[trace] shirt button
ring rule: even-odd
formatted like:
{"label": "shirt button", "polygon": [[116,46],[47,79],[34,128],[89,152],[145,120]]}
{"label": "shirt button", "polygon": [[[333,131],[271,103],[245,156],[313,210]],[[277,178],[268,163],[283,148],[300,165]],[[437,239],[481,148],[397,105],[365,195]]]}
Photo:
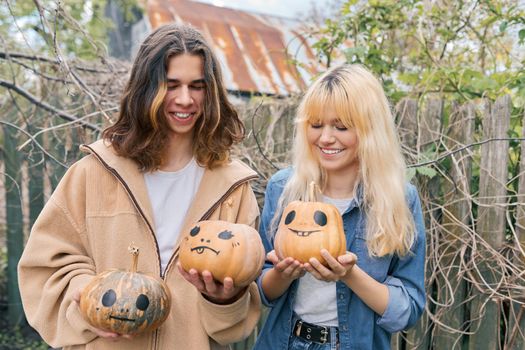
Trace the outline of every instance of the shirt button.
{"label": "shirt button", "polygon": [[348,326],[346,325],[344,325],[343,328],[343,330],[347,331],[348,330]]}
{"label": "shirt button", "polygon": [[339,298],[342,300],[344,299],[344,295],[342,294],[341,293]]}

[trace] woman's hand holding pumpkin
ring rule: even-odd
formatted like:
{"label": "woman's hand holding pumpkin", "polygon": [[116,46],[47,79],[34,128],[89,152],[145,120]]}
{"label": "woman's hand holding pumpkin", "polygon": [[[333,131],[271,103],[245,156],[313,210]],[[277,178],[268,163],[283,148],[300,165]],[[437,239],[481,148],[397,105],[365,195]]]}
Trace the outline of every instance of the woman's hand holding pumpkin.
{"label": "woman's hand holding pumpkin", "polygon": [[[112,341],[117,341],[121,339],[133,339],[134,336],[130,334],[126,334],[124,335],[112,332],[110,332],[94,327],[90,326],[90,330],[98,336]],[[77,303],[77,307],[80,303],[81,294],[81,290],[76,290],[73,295],[73,300]]]}
{"label": "woman's hand holding pumpkin", "polygon": [[222,283],[218,283],[214,278],[211,272],[206,270],[199,274],[197,270],[192,268],[187,273],[178,261],[177,266],[182,276],[189,282],[194,285],[199,292],[208,300],[217,304],[229,304],[234,302],[240,298],[246,291],[247,287],[236,287],[233,282],[233,279],[229,277],[225,277]]}
{"label": "woman's hand holding pumpkin", "polygon": [[326,249],[322,249],[321,252],[322,257],[326,260],[328,267],[327,267],[322,264],[315,258],[311,258],[309,262],[304,264],[306,270],[319,280],[331,282],[341,280],[345,280],[348,276],[357,262],[357,257],[354,253],[348,252],[336,258],[331,255]]}
{"label": "woman's hand holding pumpkin", "polygon": [[274,249],[267,254],[267,260],[273,263],[275,271],[279,277],[283,279],[292,281],[303,276],[305,273],[304,266],[299,261],[294,259],[290,257],[280,260],[276,253]]}
{"label": "woman's hand holding pumpkin", "polygon": [[290,257],[280,260],[274,249],[267,254],[267,258],[274,266],[273,268],[268,270],[263,276],[262,281],[262,285],[265,295],[268,300],[273,300],[281,296],[291,284],[296,279],[303,276],[306,272],[303,265],[297,260]]}

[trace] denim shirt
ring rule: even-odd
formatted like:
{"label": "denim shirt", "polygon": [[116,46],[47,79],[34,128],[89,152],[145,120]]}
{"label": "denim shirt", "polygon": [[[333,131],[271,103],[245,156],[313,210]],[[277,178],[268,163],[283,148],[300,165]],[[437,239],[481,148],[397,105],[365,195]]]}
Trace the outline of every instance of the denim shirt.
{"label": "denim shirt", "polygon": [[[347,243],[347,250],[357,254],[359,267],[376,280],[386,285],[389,291],[389,298],[387,308],[381,317],[371,309],[341,281],[336,282],[336,289],[340,350],[353,349],[357,350],[370,349],[389,349],[391,333],[404,330],[414,325],[423,312],[426,300],[424,281],[425,249],[425,232],[421,207],[417,190],[413,185],[407,184],[407,200],[414,219],[416,231],[415,240],[410,253],[403,257],[392,255],[377,257],[369,257],[366,241],[366,213],[359,207],[363,197],[360,190],[342,216]],[[292,326],[293,308],[299,280],[295,280],[283,295],[272,301],[267,300],[261,288],[262,276],[274,266],[267,260],[261,275],[257,281],[263,304],[270,308],[267,319],[258,337],[254,350],[287,349]],[[264,206],[261,218],[260,232],[263,243],[267,252],[273,250],[273,235],[268,232],[280,196],[286,183],[292,172],[291,167],[276,173],[269,181],[266,189]]]}

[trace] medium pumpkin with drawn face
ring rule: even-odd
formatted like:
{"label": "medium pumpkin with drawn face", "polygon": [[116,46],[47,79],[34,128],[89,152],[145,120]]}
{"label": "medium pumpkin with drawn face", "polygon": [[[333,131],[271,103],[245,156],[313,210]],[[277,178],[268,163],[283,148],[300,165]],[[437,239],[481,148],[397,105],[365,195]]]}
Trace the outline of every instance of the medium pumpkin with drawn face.
{"label": "medium pumpkin with drawn face", "polygon": [[310,258],[315,258],[327,267],[327,263],[320,253],[321,249],[327,249],[333,257],[337,257],[346,253],[346,242],[341,215],[336,207],[330,204],[321,202],[313,202],[293,201],[288,204],[283,213],[275,238],[274,246],[277,256],[281,259],[288,257],[292,257],[302,263],[308,262]]}
{"label": "medium pumpkin with drawn face", "polygon": [[236,224],[219,220],[199,221],[181,241],[179,257],[182,268],[187,271],[193,268],[201,273],[205,270],[211,272],[215,280],[222,283],[225,277],[232,277],[235,286],[241,287],[250,284],[260,273],[264,262],[265,252],[258,232],[250,226],[243,224]]}
{"label": "medium pumpkin with drawn face", "polygon": [[130,252],[133,256],[133,262],[131,271],[115,270],[108,270],[97,275],[82,291],[79,308],[82,314],[91,325],[100,329],[120,334],[137,334],[152,330],[160,326],[168,316],[171,304],[171,297],[168,287],[160,278],[137,272],[138,248],[133,248]]}

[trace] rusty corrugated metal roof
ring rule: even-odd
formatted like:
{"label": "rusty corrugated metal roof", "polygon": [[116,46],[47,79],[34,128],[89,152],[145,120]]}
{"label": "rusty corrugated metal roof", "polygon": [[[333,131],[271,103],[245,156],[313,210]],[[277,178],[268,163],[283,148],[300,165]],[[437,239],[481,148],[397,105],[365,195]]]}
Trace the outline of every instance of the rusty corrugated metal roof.
{"label": "rusty corrugated metal roof", "polygon": [[[146,10],[150,28],[154,29],[163,24],[174,22],[191,24],[202,32],[213,46],[215,52],[222,64],[224,78],[227,89],[232,91],[255,92],[266,94],[285,95],[301,91],[310,81],[312,76],[318,73],[320,66],[317,62],[305,35],[302,35],[301,22],[287,18],[257,14],[186,0],[148,0]],[[301,66],[293,65],[292,60],[301,61]]]}

